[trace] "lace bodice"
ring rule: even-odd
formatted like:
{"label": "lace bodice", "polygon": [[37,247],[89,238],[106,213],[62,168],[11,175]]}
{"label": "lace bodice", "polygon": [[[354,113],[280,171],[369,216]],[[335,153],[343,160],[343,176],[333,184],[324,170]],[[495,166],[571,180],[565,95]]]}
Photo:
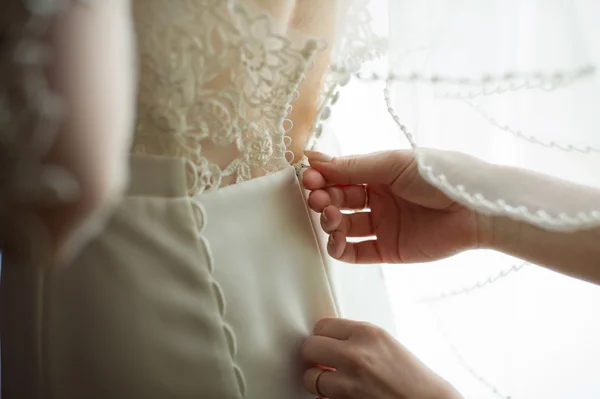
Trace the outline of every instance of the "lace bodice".
{"label": "lace bodice", "polygon": [[158,0],[140,0],[133,3],[140,58],[140,75],[137,127],[133,149],[134,153],[147,153],[183,157],[188,160],[191,191],[195,193],[221,186],[225,181],[238,182],[249,179],[254,175],[276,171],[295,159],[287,149],[291,140],[287,134],[293,126],[287,117],[298,94],[298,89],[317,53],[325,48],[325,43],[317,38],[292,39],[286,32],[286,26],[279,26],[255,5],[245,2],[230,2],[218,0],[179,0],[175,3]]}
{"label": "lace bodice", "polygon": [[[302,112],[318,120],[319,114],[327,118],[329,111],[322,105],[335,95],[336,80],[327,75],[327,66],[312,68],[318,54],[327,48],[326,39],[313,34],[311,29],[297,30],[295,24],[302,24],[303,14],[295,15],[299,3],[291,1],[264,1],[180,0],[173,2],[158,0],[138,0],[133,3],[140,58],[140,75],[137,128],[133,148],[133,152],[185,157],[188,161],[191,193],[197,193],[279,170],[287,164],[300,161],[290,149],[294,121],[290,114],[300,95],[312,96],[324,89],[319,101],[302,103]],[[309,1],[306,7],[314,8],[323,21],[333,26],[336,22],[335,2],[324,4]],[[307,75],[311,74],[305,91],[299,90]],[[311,121],[310,134],[319,130],[318,125]],[[324,63],[329,64],[330,58],[327,54]]]}
{"label": "lace bodice", "polygon": [[[40,232],[22,234],[39,238],[49,223],[57,224],[66,231],[74,228],[57,215],[55,223],[48,220],[23,222],[41,202],[76,207],[86,200],[86,212],[65,209],[65,213],[85,220],[93,210],[106,210],[108,203],[115,203],[127,180],[126,148],[130,146],[132,91],[130,32],[135,29],[139,70],[136,125],[132,152],[180,157],[187,161],[190,195],[277,171],[301,160],[302,152],[321,133],[321,123],[331,115],[329,107],[339,98],[338,87],[346,83],[353,68],[381,50],[371,31],[364,0],[345,0],[337,2],[278,0],[139,0],[116,2],[56,0],[10,0],[1,18],[0,47],[3,55],[0,65],[0,147],[0,225],[16,225]],[[53,68],[61,72],[60,87],[54,87],[47,73]],[[50,149],[57,150],[60,163],[48,156]],[[57,27],[63,37],[49,41]]]}

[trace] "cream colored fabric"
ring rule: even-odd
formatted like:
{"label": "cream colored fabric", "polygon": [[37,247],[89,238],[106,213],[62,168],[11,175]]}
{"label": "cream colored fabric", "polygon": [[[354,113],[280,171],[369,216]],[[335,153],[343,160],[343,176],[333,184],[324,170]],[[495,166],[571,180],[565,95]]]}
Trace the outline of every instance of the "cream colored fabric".
{"label": "cream colored fabric", "polygon": [[186,196],[184,161],[176,159],[147,157],[133,157],[131,188],[104,232],[87,246],[77,261],[68,268],[51,273],[6,261],[3,279],[3,398],[77,399],[82,398],[257,398],[310,398],[300,386],[302,365],[298,356],[301,344],[319,318],[337,315],[326,271],[294,169],[290,167],[274,174],[193,198]]}
{"label": "cream colored fabric", "polygon": [[206,226],[203,235],[210,247],[215,278],[220,284],[226,304],[225,319],[235,333],[237,348],[236,362],[244,373],[247,389],[246,398],[311,398],[300,385],[303,368],[298,358],[300,346],[320,318],[337,315],[325,267],[294,169],[289,167],[279,172],[202,195],[197,198],[206,213]]}
{"label": "cream colored fabric", "polygon": [[[277,0],[176,0],[133,0],[131,20],[135,26],[140,76],[130,189],[104,231],[84,249],[75,263],[54,273],[40,271],[21,258],[7,258],[2,281],[4,398],[261,398],[309,398],[300,384],[302,365],[297,356],[302,342],[320,317],[344,315],[372,321],[391,320],[386,302],[356,300],[372,289],[383,292],[381,279],[373,286],[364,282],[365,268],[344,283],[344,294],[329,280],[333,275],[322,237],[317,237],[298,182],[290,163],[298,162],[290,151],[294,128],[303,138],[297,152],[325,119],[337,83],[326,77],[332,50],[348,50],[362,32],[344,39],[344,46],[326,46],[339,18],[348,32],[361,29],[338,15],[336,2]],[[48,1],[53,17],[61,15],[62,0]],[[82,2],[77,6],[91,14],[98,3],[93,1],[87,10]],[[1,141],[0,149],[12,150],[13,141]],[[110,114],[97,127],[113,126]],[[342,306],[348,297],[362,306]],[[27,9],[33,18],[45,10]],[[84,46],[87,38],[74,35],[78,43]],[[21,175],[10,172],[12,180],[19,181]],[[338,311],[349,308],[361,310],[356,313]],[[122,11],[117,17],[130,17]]]}

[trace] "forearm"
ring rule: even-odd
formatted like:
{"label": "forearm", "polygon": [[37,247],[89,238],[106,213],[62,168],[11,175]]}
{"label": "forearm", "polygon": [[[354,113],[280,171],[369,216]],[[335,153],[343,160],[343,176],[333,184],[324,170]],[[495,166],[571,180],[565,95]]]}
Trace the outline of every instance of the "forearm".
{"label": "forearm", "polygon": [[480,223],[482,227],[485,247],[499,251],[576,278],[600,284],[600,227],[568,233],[544,230],[526,223],[503,217],[490,217],[480,216]]}

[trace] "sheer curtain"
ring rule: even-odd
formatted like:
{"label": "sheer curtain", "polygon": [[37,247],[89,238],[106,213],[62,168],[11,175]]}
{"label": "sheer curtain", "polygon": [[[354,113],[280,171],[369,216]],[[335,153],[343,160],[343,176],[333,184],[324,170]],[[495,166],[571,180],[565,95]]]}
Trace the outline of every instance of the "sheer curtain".
{"label": "sheer curtain", "polygon": [[[397,338],[436,371],[456,385],[467,398],[559,399],[570,398],[600,398],[600,287],[563,276],[492,251],[478,251],[459,255],[450,259],[430,264],[400,265],[384,265],[383,269],[396,320]],[[342,154],[357,154],[393,148],[408,148],[409,144],[394,128],[386,109],[380,106],[382,91],[373,88],[383,84],[354,82],[345,89],[331,122],[331,128],[340,133],[339,148]],[[368,119],[354,120],[346,118],[357,107],[363,108]],[[512,153],[504,147],[502,151],[509,157]],[[368,131],[369,141],[363,139]]]}
{"label": "sheer curtain", "polygon": [[[423,174],[429,166],[469,194],[483,193],[489,203],[467,203],[474,208],[493,213],[504,213],[550,229],[576,229],[594,223],[600,204],[595,197],[582,198],[576,194],[579,184],[600,188],[600,116],[600,89],[595,68],[600,53],[598,24],[594,21],[600,14],[600,3],[591,1],[469,1],[391,1],[371,1],[374,29],[387,30],[390,48],[387,58],[370,64],[344,87],[329,122],[324,148],[336,146],[341,154],[355,154],[395,148],[429,148],[464,152],[495,164],[521,167],[574,182],[573,192],[557,192],[551,184],[545,187],[529,185],[527,180],[506,182],[494,175],[487,184],[460,159],[447,159],[427,152],[420,158]],[[432,368],[453,383],[468,398],[600,398],[600,288],[492,251],[474,251],[432,264],[382,266],[395,314],[397,337]],[[386,96],[393,115],[383,105]],[[508,206],[493,208],[502,199]]]}

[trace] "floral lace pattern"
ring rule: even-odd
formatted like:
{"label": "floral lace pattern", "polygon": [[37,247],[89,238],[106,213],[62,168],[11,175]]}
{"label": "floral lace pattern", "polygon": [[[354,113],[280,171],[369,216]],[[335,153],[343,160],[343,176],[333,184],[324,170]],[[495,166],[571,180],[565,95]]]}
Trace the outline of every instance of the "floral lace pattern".
{"label": "floral lace pattern", "polygon": [[[139,85],[137,129],[132,152],[181,157],[188,161],[191,195],[282,169],[294,160],[289,147],[292,139],[286,134],[292,129],[292,122],[287,118],[302,82],[316,55],[326,47],[323,40],[289,33],[251,0],[177,0],[177,7],[165,6],[164,0],[134,0],[134,14],[138,35],[141,80]],[[64,0],[16,0],[8,3],[2,26],[8,30],[0,32],[0,50],[3,56],[0,62],[0,182],[0,222],[6,227],[9,220],[20,220],[19,224],[32,226],[40,223],[21,223],[27,215],[14,216],[16,209],[36,201],[74,201],[78,195],[77,182],[67,171],[50,166],[44,166],[41,161],[53,142],[64,113],[61,99],[50,90],[43,72],[50,60],[46,46],[41,39],[51,20],[68,3]],[[371,58],[379,53],[378,39],[370,30],[366,0],[345,2],[343,12],[339,16],[338,43],[331,69],[327,76],[312,131],[317,136],[339,95],[338,88],[348,81],[349,74],[337,71]],[[17,37],[16,41],[3,39]]]}
{"label": "floral lace pattern", "polygon": [[298,89],[315,55],[325,47],[321,40],[309,39],[296,43],[277,30],[269,17],[249,2],[213,0],[179,0],[176,7],[169,7],[161,0],[138,0],[134,12],[138,34],[141,76],[138,99],[138,120],[133,152],[175,156],[188,159],[191,195],[227,184],[241,182],[261,174],[278,171],[294,159],[287,148],[291,140],[285,136],[292,126],[287,118]]}

